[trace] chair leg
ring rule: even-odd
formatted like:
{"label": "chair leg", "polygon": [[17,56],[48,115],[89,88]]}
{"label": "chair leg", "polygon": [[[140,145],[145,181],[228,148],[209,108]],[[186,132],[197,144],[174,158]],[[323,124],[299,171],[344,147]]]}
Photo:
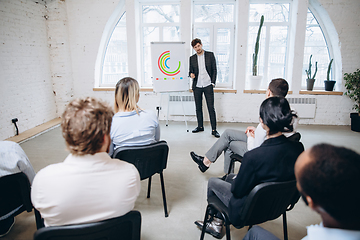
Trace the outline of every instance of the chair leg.
{"label": "chair leg", "polygon": [[228,173],[229,175],[231,172],[231,168],[232,170],[235,160],[236,159],[231,159],[229,166]]}
{"label": "chair leg", "polygon": [[286,210],[283,214],[283,228],[284,236],[284,240],[288,240],[287,224],[286,215]]}
{"label": "chair leg", "polygon": [[165,188],[163,176],[163,174],[161,171],[160,176],[161,186],[162,190],[163,202],[164,207],[165,217],[168,217],[167,204],[166,199]]}
{"label": "chair leg", "polygon": [[227,240],[231,240],[230,231],[230,224],[226,223],[225,223],[226,234],[226,238]]}
{"label": "chair leg", "polygon": [[147,198],[150,198],[151,185],[151,181],[152,177],[151,175],[148,180],[148,185]]}
{"label": "chair leg", "polygon": [[211,208],[210,206],[207,206],[205,215],[203,223],[203,226],[201,232],[200,240],[203,240],[204,238],[206,227],[208,220],[209,213]]}
{"label": "chair leg", "polygon": [[45,227],[44,222],[44,220],[42,219],[40,214],[38,210],[34,208],[34,212],[36,223],[37,230],[38,229]]}

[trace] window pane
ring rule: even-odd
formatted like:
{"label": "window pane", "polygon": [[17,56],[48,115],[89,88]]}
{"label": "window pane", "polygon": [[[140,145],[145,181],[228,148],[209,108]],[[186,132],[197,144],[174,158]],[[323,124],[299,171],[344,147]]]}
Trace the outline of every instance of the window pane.
{"label": "window pane", "polygon": [[269,57],[268,74],[267,83],[269,83],[271,79],[278,78],[285,78],[285,67],[286,59],[287,43],[288,27],[274,26],[272,27],[271,28],[271,33],[269,51]]}
{"label": "window pane", "polygon": [[127,47],[126,22],[126,14],[124,14],[119,21],[116,26],[111,36],[105,53],[103,66],[102,73],[102,84],[116,84],[118,80],[128,75],[128,70]]}
{"label": "window pane", "polygon": [[211,32],[210,28],[197,28],[195,34],[195,38],[200,38],[203,45],[203,49],[209,51],[210,49],[210,32]]}
{"label": "window pane", "polygon": [[315,63],[318,62],[318,70],[315,77],[314,89],[323,89],[324,85],[323,81],[326,80],[327,70],[328,64],[330,61],[329,51],[322,31],[316,19],[310,10],[308,10],[307,19],[307,23],[305,41],[304,58],[302,82],[302,89],[306,89],[306,79],[307,77],[305,72],[308,68],[310,55],[312,55],[312,68],[311,70],[313,75],[315,71]]}
{"label": "window pane", "polygon": [[260,22],[260,19],[263,14],[264,16],[265,22],[288,22],[290,4],[250,4],[250,11],[249,13],[250,17],[249,21],[252,22]]}
{"label": "window pane", "polygon": [[231,33],[230,29],[229,29],[223,28],[225,29],[218,29],[217,34],[217,46],[216,50],[217,66],[218,82],[221,83],[228,83],[230,82],[229,78],[230,68],[229,64],[230,58],[230,48],[231,50],[230,41]]}
{"label": "window pane", "polygon": [[143,72],[144,70],[144,84],[148,86],[152,85],[152,78],[151,80],[152,75],[151,54],[150,43],[152,42],[159,41],[159,27],[144,27],[143,30],[143,51],[144,67]]}
{"label": "window pane", "polygon": [[180,41],[180,27],[164,27],[163,30],[163,41]]}
{"label": "window pane", "polygon": [[234,5],[232,4],[195,4],[194,8],[195,16],[195,22],[233,22],[234,16]]}
{"label": "window pane", "polygon": [[173,23],[174,22],[178,23],[180,19],[180,10],[179,5],[144,5],[142,9],[143,22],[146,23],[165,23],[169,22]]}

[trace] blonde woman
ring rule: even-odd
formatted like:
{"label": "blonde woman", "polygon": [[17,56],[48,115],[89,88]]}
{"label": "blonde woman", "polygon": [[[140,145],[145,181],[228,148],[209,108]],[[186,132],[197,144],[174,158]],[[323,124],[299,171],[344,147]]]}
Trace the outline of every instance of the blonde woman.
{"label": "blonde woman", "polygon": [[116,84],[115,95],[115,102],[114,106],[115,112],[112,122],[110,134],[112,142],[109,153],[111,157],[113,153],[117,148],[125,146],[131,146],[146,145],[160,140],[160,128],[156,114],[151,111],[140,109],[137,104],[139,100],[139,86],[137,81],[130,77],[124,77]]}

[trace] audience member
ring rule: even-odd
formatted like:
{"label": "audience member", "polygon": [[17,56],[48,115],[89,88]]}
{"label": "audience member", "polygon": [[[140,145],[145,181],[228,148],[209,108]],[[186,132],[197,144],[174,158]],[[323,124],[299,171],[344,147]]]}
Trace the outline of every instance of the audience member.
{"label": "audience member", "polygon": [[[295,173],[297,181],[297,187],[305,203],[313,210],[321,216],[322,222],[318,225],[312,225],[307,227],[307,235],[302,240],[320,239],[329,240],[360,240],[360,195],[357,190],[360,184],[360,155],[353,151],[342,147],[338,147],[327,144],[318,144],[301,154],[295,164]],[[277,240],[279,239],[266,230],[259,227],[252,227],[243,240]]]}
{"label": "audience member", "polygon": [[[31,184],[35,175],[35,172],[27,156],[19,144],[11,141],[0,141],[0,177],[3,177],[9,175],[15,174],[21,172],[25,173]],[[18,210],[21,206],[10,212],[3,216],[0,216],[0,237],[2,237],[9,233],[11,229],[15,223],[15,217],[8,217]]]}
{"label": "audience member", "polygon": [[70,153],[64,162],[50,165],[39,171],[35,177],[32,186],[31,197],[33,205],[40,213],[46,226],[53,226],[75,224],[94,222],[121,216],[132,210],[140,190],[140,178],[137,170],[132,164],[116,159],[111,159],[107,153],[111,142],[109,133],[113,115],[113,111],[101,101],[89,97],[84,99],[77,99],[70,102],[62,116],[62,133]]}
{"label": "audience member", "polygon": [[130,146],[147,145],[160,140],[160,128],[156,114],[152,111],[140,109],[137,104],[139,100],[139,86],[137,81],[130,77],[125,77],[116,84],[115,95],[115,113],[111,127],[110,135],[112,142],[110,150],[110,157],[116,149],[123,146]]}
{"label": "audience member", "polygon": [[[240,220],[240,211],[250,191],[257,185],[264,182],[283,181],[287,181],[295,179],[294,170],[294,165],[297,158],[304,149],[302,143],[288,140],[282,133],[293,131],[292,121],[295,115],[291,110],[289,104],[285,98],[281,97],[270,97],[263,101],[260,107],[260,123],[267,133],[267,138],[261,146],[245,153],[238,175],[230,174],[224,180],[217,178],[210,178],[208,182],[208,198],[215,195],[229,208],[229,213],[230,221],[236,226]],[[205,231],[218,238],[222,238],[224,231],[223,221],[217,216],[210,219]],[[198,227],[202,228],[204,222],[200,221],[194,222]]]}
{"label": "audience member", "polygon": [[[192,152],[190,154],[193,160],[197,163],[199,168],[201,172],[205,172],[210,166],[212,162],[213,164],[224,151],[224,172],[228,174],[228,171],[231,159],[230,156],[234,153],[238,154],[242,157],[248,151],[260,146],[264,142],[266,138],[266,131],[262,128],[260,122],[256,128],[252,126],[247,127],[246,132],[232,129],[226,129],[220,137],[204,156],[200,156]],[[271,81],[266,92],[266,98],[274,96],[279,96],[284,97],[287,95],[289,87],[287,81],[281,78],[278,78]],[[288,137],[292,135],[296,131],[297,123],[297,118],[294,118],[293,131],[289,133],[283,133]],[[230,170],[233,172],[233,169]]]}

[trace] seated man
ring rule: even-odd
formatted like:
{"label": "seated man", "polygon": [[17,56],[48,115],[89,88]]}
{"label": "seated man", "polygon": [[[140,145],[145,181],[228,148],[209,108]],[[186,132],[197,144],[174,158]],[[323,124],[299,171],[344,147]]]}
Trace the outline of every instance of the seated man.
{"label": "seated man", "polygon": [[110,128],[113,115],[113,111],[103,103],[93,98],[74,99],[66,108],[62,116],[62,133],[70,153],[64,162],[50,165],[39,171],[35,178],[32,186],[31,197],[33,205],[40,213],[44,221],[45,226],[53,226],[75,224],[94,222],[121,216],[132,210],[140,190],[140,178],[137,170],[132,164],[116,159],[111,159],[107,153],[110,145]]}
{"label": "seated man", "polygon": [[[281,97],[270,97],[263,101],[260,107],[260,120],[262,128],[266,130],[267,138],[261,146],[250,151],[245,154],[238,174],[229,174],[225,180],[217,178],[210,178],[208,182],[208,190],[207,195],[208,199],[214,195],[228,207],[230,220],[233,225],[238,225],[241,221],[241,217],[240,213],[250,191],[257,185],[264,182],[289,181],[295,179],[294,170],[294,165],[297,158],[304,150],[302,143],[291,141],[282,134],[284,132],[291,132],[293,129],[292,123],[293,119],[296,115],[290,108],[289,104],[285,98]],[[210,219],[206,227],[206,232],[217,238],[222,238],[224,233],[223,219],[220,221],[218,213],[210,213],[217,216]],[[202,228],[204,222],[200,221],[194,222],[198,227]]]}
{"label": "seated man", "polygon": [[[322,220],[322,224],[307,226],[307,236],[303,240],[317,239],[336,240],[356,240],[360,239],[360,195],[358,191],[360,183],[360,155],[351,150],[342,147],[338,147],[327,144],[319,144],[301,154],[295,164],[295,173],[297,181],[297,187],[307,205],[321,216]],[[245,236],[244,240],[277,240],[277,238],[267,231],[259,227],[253,227]]]}
{"label": "seated man", "polygon": [[[0,177],[15,174],[21,172],[25,173],[28,178],[31,184],[35,175],[35,172],[27,156],[19,144],[11,141],[0,141]],[[12,214],[18,210],[21,206],[9,213],[4,216],[0,216],[0,237],[2,237],[9,233],[15,222],[14,217],[8,217]]]}
{"label": "seated man", "polygon": [[[244,156],[246,152],[258,147],[265,141],[266,137],[266,131],[261,127],[261,123],[256,128],[252,126],[247,127],[245,132],[237,130],[231,129],[227,129],[207,152],[204,157],[198,155],[192,152],[190,154],[193,160],[197,163],[199,168],[201,172],[205,172],[210,166],[210,164],[215,162],[220,155],[224,152],[224,172],[228,174],[228,171],[231,159],[230,156],[234,153]],[[266,93],[266,98],[274,96],[279,96],[284,97],[287,95],[289,87],[287,81],[281,78],[271,80]],[[291,136],[296,131],[297,123],[296,117],[293,124],[294,131],[290,133],[284,133],[287,137]],[[230,171],[233,172],[233,169]]]}

